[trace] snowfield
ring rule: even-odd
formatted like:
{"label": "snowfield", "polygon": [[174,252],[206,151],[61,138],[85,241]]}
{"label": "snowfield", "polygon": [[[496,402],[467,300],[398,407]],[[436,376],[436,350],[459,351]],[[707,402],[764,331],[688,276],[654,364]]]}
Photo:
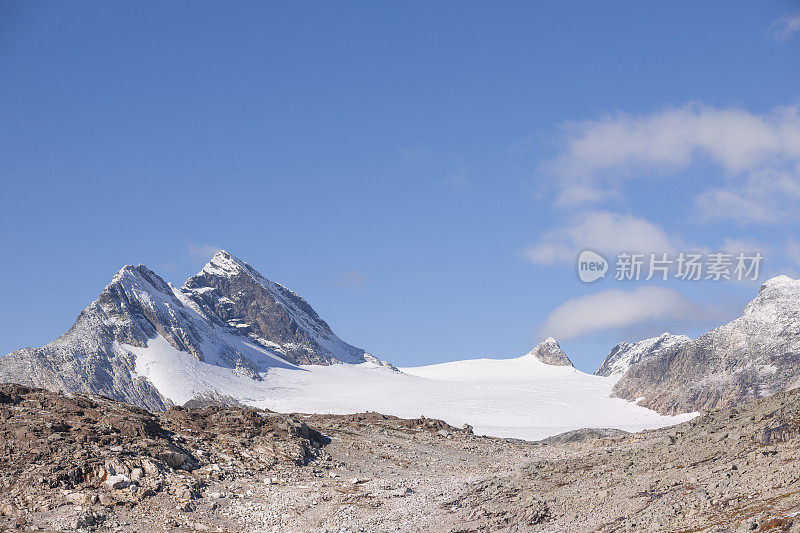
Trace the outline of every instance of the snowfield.
{"label": "snowfield", "polygon": [[184,403],[199,393],[211,391],[236,398],[246,404],[279,412],[297,412],[343,414],[371,411],[408,418],[423,416],[442,419],[454,426],[472,425],[476,434],[535,440],[570,430],[587,427],[609,427],[632,431],[666,426],[691,419],[694,415],[664,416],[625,400],[609,397],[617,378],[589,375],[572,367],[547,365],[529,355],[511,359],[478,359],[395,370],[374,363],[296,366],[279,360],[267,351],[246,343],[239,346],[262,365],[261,382],[214,363],[200,361],[188,353],[177,350],[161,337],[156,337],[144,348],[124,346],[136,355],[136,374],[152,382],[161,393],[177,404]]}

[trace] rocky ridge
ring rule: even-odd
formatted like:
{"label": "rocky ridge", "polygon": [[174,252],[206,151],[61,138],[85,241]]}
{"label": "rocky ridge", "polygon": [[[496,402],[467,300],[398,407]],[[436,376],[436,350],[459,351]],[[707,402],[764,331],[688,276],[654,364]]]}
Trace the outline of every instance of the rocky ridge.
{"label": "rocky ridge", "polygon": [[631,366],[614,387],[615,395],[631,400],[642,398],[638,404],[666,414],[697,411],[732,406],[750,400],[797,387],[800,383],[800,280],[794,280],[786,276],[779,276],[765,281],[758,294],[745,308],[742,316],[727,324],[714,329],[691,341],[678,342],[644,358]]}
{"label": "rocky ridge", "polygon": [[606,357],[601,365],[593,374],[601,376],[619,376],[623,374],[633,365],[647,358],[655,356],[680,344],[691,341],[690,337],[683,335],[673,335],[667,332],[659,336],[632,343],[622,342],[615,346]]}

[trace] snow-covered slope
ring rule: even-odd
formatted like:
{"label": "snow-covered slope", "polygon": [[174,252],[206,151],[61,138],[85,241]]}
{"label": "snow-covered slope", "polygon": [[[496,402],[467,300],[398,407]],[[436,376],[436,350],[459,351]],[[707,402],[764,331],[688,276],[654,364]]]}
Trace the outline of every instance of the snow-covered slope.
{"label": "snow-covered slope", "polygon": [[693,416],[667,417],[611,395],[614,379],[585,374],[569,366],[548,365],[530,355],[512,359],[478,359],[396,370],[370,362],[352,365],[287,365],[271,368],[261,375],[261,380],[252,380],[215,365],[200,361],[176,349],[162,338],[150,340],[146,349],[131,347],[136,356],[136,372],[150,380],[160,392],[178,404],[211,390],[246,404],[281,412],[302,412],[343,414],[370,411],[415,418],[423,415],[442,419],[453,425],[471,424],[478,434],[529,439],[537,439],[582,427],[610,427],[634,431],[682,422]]}
{"label": "snow-covered slope", "polygon": [[[410,375],[442,381],[471,382],[534,382],[539,380],[550,381],[571,377],[582,373],[575,369],[571,363],[564,364],[563,360],[570,361],[553,338],[547,338],[524,356],[510,359],[497,359],[485,358],[465,360],[417,367],[401,367],[401,371]],[[552,356],[560,351],[561,357]],[[543,359],[542,353],[548,354]]]}
{"label": "snow-covered slope", "polygon": [[[248,403],[282,412],[350,413],[368,410],[405,417],[427,416],[442,419],[453,425],[470,424],[478,434],[535,440],[573,429],[589,427],[610,427],[633,431],[675,424],[689,419],[694,415],[663,416],[625,400],[610,397],[614,379],[586,374],[569,367],[548,366],[536,361],[482,359],[427,367],[402,368],[400,373],[365,365],[304,367],[305,372],[281,369],[270,373],[265,379],[265,384],[274,386],[261,399],[251,398]],[[519,378],[519,372],[527,372],[528,379]]]}
{"label": "snow-covered slope", "polygon": [[690,342],[691,338],[684,335],[673,335],[667,332],[659,336],[632,343],[624,342],[617,344],[607,356],[594,375],[603,376],[622,376],[632,365],[649,357],[657,356],[664,351],[686,342]]}

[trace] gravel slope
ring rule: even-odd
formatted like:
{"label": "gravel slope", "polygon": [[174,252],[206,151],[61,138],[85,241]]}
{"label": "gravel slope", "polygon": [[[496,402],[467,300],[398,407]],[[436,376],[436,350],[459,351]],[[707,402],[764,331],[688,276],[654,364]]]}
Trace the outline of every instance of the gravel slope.
{"label": "gravel slope", "polygon": [[766,531],[795,529],[800,508],[800,391],[781,393],[732,410],[715,411],[678,426],[635,434],[587,432],[547,444],[474,436],[469,427],[457,429],[435,419],[401,419],[373,413],[354,415],[285,415],[231,405],[208,406],[221,398],[209,398],[199,406],[151,413],[135,407],[99,397],[61,395],[14,385],[0,385],[0,528],[117,531],[671,531]]}

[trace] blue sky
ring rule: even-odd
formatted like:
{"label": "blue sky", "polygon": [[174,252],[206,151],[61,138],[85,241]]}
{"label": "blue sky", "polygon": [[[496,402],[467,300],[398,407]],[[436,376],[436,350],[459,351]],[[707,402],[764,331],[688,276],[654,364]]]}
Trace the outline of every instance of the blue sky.
{"label": "blue sky", "polygon": [[[123,264],[144,263],[175,284],[199,270],[216,247],[231,251],[271,278],[303,294],[341,337],[397,364],[408,365],[484,356],[505,357],[522,354],[553,330],[578,367],[592,372],[615,342],[670,331],[695,335],[738,314],[766,276],[781,272],[797,276],[800,185],[799,2],[483,2],[206,3],[0,2],[0,159],[2,163],[0,294],[0,353],[48,342],[67,329]],[[765,260],[758,282],[618,282],[608,278],[586,286],[577,279],[574,256],[587,246],[610,256],[621,249],[676,253],[685,249],[763,251]],[[564,321],[560,306],[578,310]]]}

